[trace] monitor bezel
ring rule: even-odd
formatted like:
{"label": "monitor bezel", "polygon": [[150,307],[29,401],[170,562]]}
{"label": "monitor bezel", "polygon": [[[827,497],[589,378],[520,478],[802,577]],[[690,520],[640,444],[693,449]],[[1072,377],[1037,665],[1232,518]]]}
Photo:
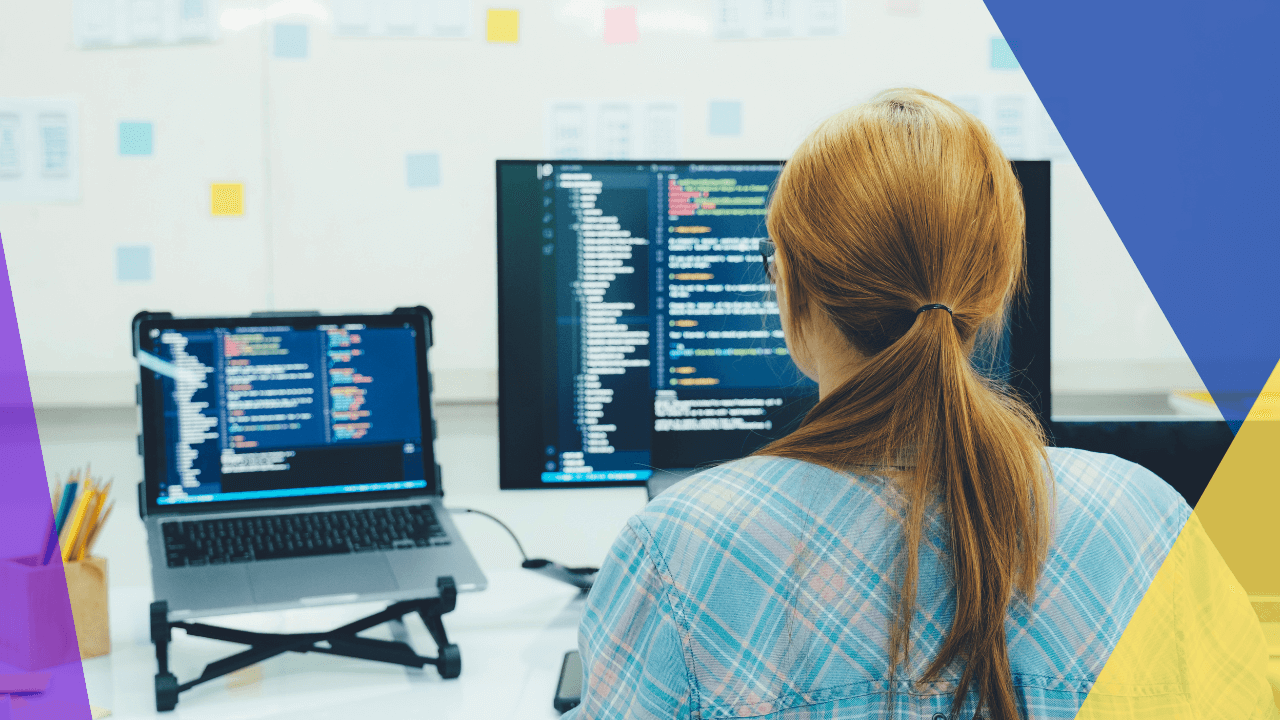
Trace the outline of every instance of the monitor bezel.
{"label": "monitor bezel", "polygon": [[[1050,307],[1050,185],[1051,163],[1047,160],[1010,160],[1011,165],[1021,184],[1026,217],[1026,292],[1008,309],[1011,340],[1009,386],[1031,407],[1047,434],[1051,430]],[[645,486],[646,480],[572,482],[560,483],[520,483],[504,471],[509,435],[515,431],[517,413],[523,409],[504,402],[504,390],[512,383],[528,384],[528,378],[521,378],[518,371],[528,367],[528,362],[516,364],[503,359],[521,357],[513,348],[514,339],[503,332],[505,312],[511,299],[506,289],[504,253],[504,215],[502,185],[503,169],[509,167],[526,167],[549,164],[558,167],[568,165],[617,167],[636,167],[650,165],[785,165],[785,160],[722,159],[716,160],[690,159],[581,160],[575,159],[500,159],[495,162],[497,280],[498,382],[499,487],[503,490],[577,489]]]}
{"label": "monitor bezel", "polygon": [[159,504],[160,486],[158,480],[167,472],[161,452],[163,445],[163,398],[155,372],[139,364],[138,394],[140,435],[139,447],[142,454],[144,475],[143,484],[147,515],[205,514],[263,509],[308,507],[395,500],[440,495],[441,491],[434,446],[435,434],[430,384],[431,380],[427,359],[431,343],[431,314],[424,308],[410,308],[387,314],[356,313],[332,315],[257,314],[250,316],[174,317],[164,313],[152,314],[140,313],[133,324],[133,344],[135,355],[139,349],[151,350],[149,331],[153,329],[194,330],[232,327],[289,326],[295,329],[314,329],[321,325],[363,324],[370,327],[396,328],[410,323],[415,331],[415,359],[417,366],[425,487],[405,490],[387,490],[278,498],[166,504]]}

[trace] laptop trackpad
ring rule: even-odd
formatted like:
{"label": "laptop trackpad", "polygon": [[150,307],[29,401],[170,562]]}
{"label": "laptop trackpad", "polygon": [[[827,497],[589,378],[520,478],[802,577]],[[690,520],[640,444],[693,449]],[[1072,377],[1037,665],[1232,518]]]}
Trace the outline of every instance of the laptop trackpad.
{"label": "laptop trackpad", "polygon": [[396,590],[398,586],[384,553],[363,553],[352,555],[329,556],[251,563],[248,568],[254,599],[259,604],[291,602],[304,598],[387,592]]}
{"label": "laptop trackpad", "polygon": [[171,612],[200,611],[214,609],[240,609],[253,606],[253,600],[247,585],[246,567],[240,564],[225,564],[191,568],[171,568],[165,575],[166,582],[163,590],[168,596],[156,598],[168,600]]}

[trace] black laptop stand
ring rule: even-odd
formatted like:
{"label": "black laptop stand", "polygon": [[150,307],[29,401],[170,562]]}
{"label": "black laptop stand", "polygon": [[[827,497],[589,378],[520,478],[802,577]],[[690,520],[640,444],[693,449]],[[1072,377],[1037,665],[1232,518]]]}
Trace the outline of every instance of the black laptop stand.
{"label": "black laptop stand", "polygon": [[[171,622],[168,618],[168,605],[166,601],[153,602],[150,607],[151,640],[155,646],[158,669],[155,679],[156,707],[158,711],[171,711],[177,705],[179,693],[201,684],[287,652],[315,652],[421,668],[428,664],[435,665],[442,678],[451,679],[460,676],[461,660],[459,646],[449,643],[441,617],[455,609],[457,588],[451,575],[437,578],[438,597],[397,602],[377,613],[327,632],[284,634],[250,632],[190,622]],[[248,649],[208,665],[198,678],[182,683],[170,672],[168,662],[171,633],[175,628],[184,630],[188,635],[247,645]],[[430,658],[418,655],[407,643],[360,637],[358,633],[389,621],[398,620],[413,612],[418,613],[438,647],[439,657]]]}

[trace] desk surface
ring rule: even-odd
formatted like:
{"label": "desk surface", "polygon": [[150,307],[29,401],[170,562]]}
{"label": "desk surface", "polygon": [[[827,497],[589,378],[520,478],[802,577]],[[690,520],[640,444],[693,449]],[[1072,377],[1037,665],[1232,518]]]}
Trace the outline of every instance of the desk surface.
{"label": "desk surface", "polygon": [[[456,611],[444,617],[450,639],[461,648],[464,668],[459,679],[442,680],[433,668],[417,669],[324,655],[288,653],[183,693],[174,712],[156,713],[151,680],[156,668],[145,613],[150,587],[117,587],[112,594],[113,653],[83,662],[91,704],[111,709],[115,719],[164,718],[171,720],[281,719],[294,720],[429,718],[443,720],[483,718],[530,720],[558,718],[551,705],[563,653],[575,647],[584,598],[573,588],[523,570],[490,571],[488,591],[460,595]],[[209,623],[265,632],[302,632],[327,630],[377,610],[379,605],[362,604],[208,619]],[[182,682],[196,677],[206,664],[237,651],[243,646],[190,637],[175,630],[171,666]],[[403,626],[382,626],[365,635],[406,640],[422,655],[435,655],[434,643],[420,622],[412,616]],[[1280,623],[1263,623],[1272,655],[1268,675],[1280,701]]]}
{"label": "desk surface", "polygon": [[[115,587],[111,598],[112,654],[83,662],[91,704],[111,709],[115,718],[223,719],[234,718],[324,719],[429,717],[434,720],[488,718],[536,719],[558,717],[551,704],[563,654],[575,647],[584,598],[573,588],[521,569],[488,571],[490,586],[485,592],[460,594],[456,610],[443,618],[450,638],[462,651],[462,674],[455,680],[442,680],[433,667],[419,669],[324,655],[288,653],[182,693],[175,711],[158,714],[154,708],[153,678],[156,668],[146,616],[150,587]],[[379,610],[380,604],[361,604],[205,619],[208,623],[264,632],[310,632],[327,630]],[[207,663],[242,650],[243,646],[187,636],[178,630],[171,645],[171,666],[181,683],[197,677]],[[435,645],[417,617],[410,615],[402,626],[382,626],[365,634],[371,637],[406,639],[422,655],[435,656]]]}
{"label": "desk surface", "polygon": [[[147,608],[151,600],[144,531],[130,492],[125,492],[96,552],[110,560],[113,653],[84,663],[91,703],[112,709],[116,718],[351,718],[372,710],[371,718],[555,718],[551,702],[563,652],[574,648],[581,603],[575,589],[517,568],[521,557],[500,527],[479,516],[456,516],[458,526],[491,581],[486,592],[462,594],[456,611],[444,617],[449,636],[462,649],[462,677],[443,682],[431,666],[421,671],[337,657],[291,653],[183,693],[175,712],[156,715],[153,696],[154,652],[149,640]],[[498,492],[496,410],[492,405],[440,407],[438,452],[446,471],[446,505],[481,508],[502,518],[521,537],[531,556],[551,558],[569,565],[599,565],[627,518],[645,505],[643,488],[581,489]],[[116,411],[48,411],[40,413],[41,447],[51,478],[92,459],[94,470],[127,486],[142,474],[136,451],[136,410],[129,408]],[[270,632],[324,631],[376,610],[376,606],[362,605],[221,618],[226,625]],[[181,682],[195,678],[208,662],[239,651],[243,646],[190,637],[175,631],[172,667]],[[422,624],[412,616],[404,626],[413,645],[424,655],[435,655],[434,645]],[[4,526],[6,508],[0,507],[0,533]]]}

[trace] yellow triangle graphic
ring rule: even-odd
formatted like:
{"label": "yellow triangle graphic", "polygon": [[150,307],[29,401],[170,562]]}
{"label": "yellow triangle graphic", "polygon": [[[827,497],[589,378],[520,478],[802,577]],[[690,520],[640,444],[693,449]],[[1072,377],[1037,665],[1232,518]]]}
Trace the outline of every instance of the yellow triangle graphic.
{"label": "yellow triangle graphic", "polygon": [[[1280,461],[1280,371],[1278,366],[1236,437],[1083,704],[1077,717],[1089,720],[1128,718],[1197,719],[1280,718],[1275,687],[1280,687],[1280,660],[1270,663],[1266,635],[1248,595],[1280,595]],[[1268,665],[1276,667],[1269,682]]]}

